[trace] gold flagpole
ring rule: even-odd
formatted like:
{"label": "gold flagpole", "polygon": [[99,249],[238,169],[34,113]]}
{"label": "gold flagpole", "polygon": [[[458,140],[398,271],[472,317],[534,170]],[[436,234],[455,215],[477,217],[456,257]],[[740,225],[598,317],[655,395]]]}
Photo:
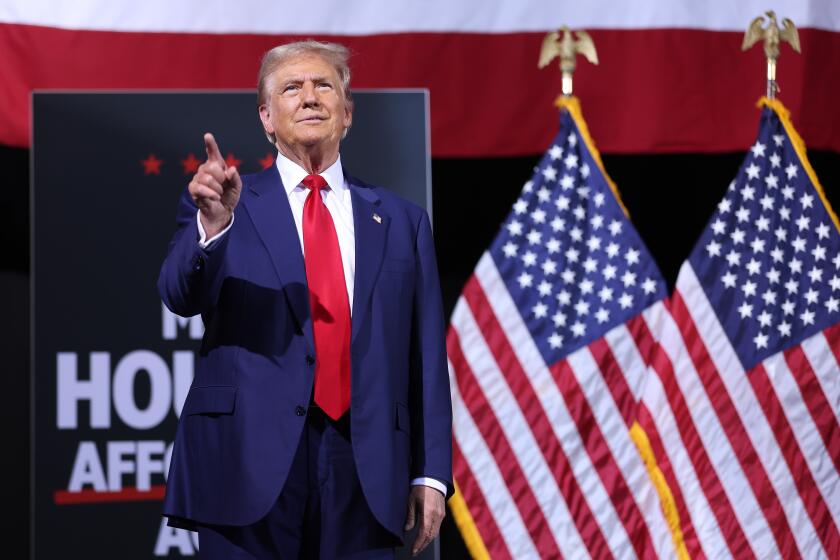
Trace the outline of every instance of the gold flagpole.
{"label": "gold flagpole", "polygon": [[800,43],[797,30],[792,20],[788,18],[782,18],[783,29],[779,28],[774,11],[768,10],[766,14],[768,18],[768,26],[764,27],[764,16],[759,16],[753,20],[746,31],[742,45],[742,51],[746,51],[760,40],[764,40],[764,50],[767,60],[767,99],[774,99],[780,90],[776,78],[776,67],[780,52],[780,42],[788,42],[796,53],[801,53]]}
{"label": "gold flagpole", "polygon": [[562,94],[567,97],[573,96],[573,76],[576,66],[576,58],[578,54],[583,55],[590,63],[598,65],[598,58],[593,41],[586,31],[580,30],[574,32],[578,39],[573,39],[573,32],[569,30],[567,26],[563,26],[560,30],[548,33],[544,38],[537,67],[541,69],[548,65],[558,55],[560,59],[560,68],[562,75]]}

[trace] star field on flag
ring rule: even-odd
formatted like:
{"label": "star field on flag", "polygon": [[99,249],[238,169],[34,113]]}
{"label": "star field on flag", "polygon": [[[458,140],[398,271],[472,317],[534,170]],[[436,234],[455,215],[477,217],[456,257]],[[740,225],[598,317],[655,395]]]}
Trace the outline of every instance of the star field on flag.
{"label": "star field on flag", "polygon": [[491,247],[490,252],[535,341],[548,362],[552,362],[597,338],[612,327],[625,321],[664,296],[666,287],[655,264],[610,189],[593,158],[579,138],[579,132],[569,113],[563,113],[560,132],[526,184]]}
{"label": "star field on flag", "polygon": [[781,122],[770,109],[764,109],[760,134],[701,237],[689,259],[741,361],[748,368],[786,347],[797,343],[840,319],[840,236],[800,162]]}

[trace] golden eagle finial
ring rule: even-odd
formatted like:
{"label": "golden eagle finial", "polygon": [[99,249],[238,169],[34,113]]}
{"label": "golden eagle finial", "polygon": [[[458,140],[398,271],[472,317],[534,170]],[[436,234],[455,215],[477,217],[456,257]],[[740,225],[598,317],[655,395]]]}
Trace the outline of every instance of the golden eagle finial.
{"label": "golden eagle finial", "polygon": [[548,33],[543,41],[538,64],[538,68],[544,68],[556,57],[560,57],[560,67],[563,79],[563,95],[568,96],[572,94],[572,75],[576,67],[576,55],[581,54],[591,63],[597,65],[598,61],[597,53],[593,42],[589,34],[583,30],[574,31],[578,39],[573,39],[573,33],[564,25],[560,30]]}
{"label": "golden eagle finial", "polygon": [[788,18],[782,18],[783,29],[779,28],[774,11],[767,10],[768,26],[764,27],[764,16],[759,16],[752,21],[745,34],[742,45],[742,51],[749,49],[760,40],[764,40],[764,51],[767,59],[768,69],[768,78],[767,96],[772,99],[779,89],[775,79],[776,62],[780,54],[780,42],[788,42],[796,53],[801,53],[800,41],[797,30],[792,20]]}

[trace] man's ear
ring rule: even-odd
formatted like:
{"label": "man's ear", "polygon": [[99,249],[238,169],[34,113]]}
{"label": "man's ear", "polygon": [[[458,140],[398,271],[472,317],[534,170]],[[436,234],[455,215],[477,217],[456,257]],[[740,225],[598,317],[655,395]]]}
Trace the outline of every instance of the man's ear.
{"label": "man's ear", "polygon": [[259,114],[264,130],[269,134],[273,134],[274,132],[273,126],[270,119],[270,110],[268,104],[264,104],[259,106]]}
{"label": "man's ear", "polygon": [[345,113],[343,121],[344,127],[345,125],[345,130],[349,129],[352,123],[353,107],[351,103],[345,103]]}

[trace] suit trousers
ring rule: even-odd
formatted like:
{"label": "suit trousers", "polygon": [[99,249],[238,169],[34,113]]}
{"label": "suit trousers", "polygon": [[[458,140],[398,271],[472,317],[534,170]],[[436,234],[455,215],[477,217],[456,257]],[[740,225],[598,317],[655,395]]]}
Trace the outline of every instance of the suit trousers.
{"label": "suit trousers", "polygon": [[401,546],[400,540],[378,522],[367,505],[358,477],[350,437],[349,411],[336,422],[326,416],[321,409],[314,405],[309,408],[307,420],[286,482],[275,504],[265,517],[254,524],[242,527],[226,526],[199,526],[200,557],[204,560],[302,559],[391,560],[395,557],[395,547]]}

